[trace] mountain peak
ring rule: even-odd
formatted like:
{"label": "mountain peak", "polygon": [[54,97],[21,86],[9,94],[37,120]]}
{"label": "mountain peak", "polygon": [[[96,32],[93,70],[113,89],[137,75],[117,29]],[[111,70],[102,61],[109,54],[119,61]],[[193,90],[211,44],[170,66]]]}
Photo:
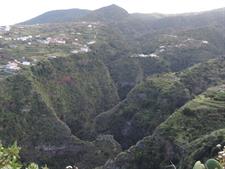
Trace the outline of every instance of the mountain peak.
{"label": "mountain peak", "polygon": [[[113,4],[103,7],[102,8],[112,8],[117,9],[115,8],[120,9],[125,10],[123,8],[115,4]],[[100,9],[101,9],[101,8],[100,8]]]}
{"label": "mountain peak", "polygon": [[123,8],[115,4],[111,4],[111,5],[100,8],[94,11],[101,11],[108,10],[112,10],[116,12],[122,12],[128,14],[128,12]]}
{"label": "mountain peak", "polygon": [[129,13],[124,9],[114,4],[104,7],[101,8],[96,10],[89,14],[87,18],[89,19],[87,20],[92,20],[107,21],[111,22],[112,21],[116,21],[121,20],[121,19],[129,16]]}

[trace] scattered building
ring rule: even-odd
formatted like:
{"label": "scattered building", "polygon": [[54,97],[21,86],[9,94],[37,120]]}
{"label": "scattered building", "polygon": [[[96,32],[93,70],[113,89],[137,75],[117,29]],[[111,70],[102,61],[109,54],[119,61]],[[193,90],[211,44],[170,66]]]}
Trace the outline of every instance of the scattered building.
{"label": "scattered building", "polygon": [[6,41],[12,41],[12,38],[11,37],[7,37],[3,39]]}
{"label": "scattered building", "polygon": [[154,58],[158,58],[159,56],[154,53],[150,54],[135,54],[130,56],[133,57],[140,57],[144,58],[149,57]]}
{"label": "scattered building", "polygon": [[5,26],[0,26],[0,32],[9,32],[11,30],[11,26],[9,25]]}
{"label": "scattered building", "polygon": [[45,40],[37,40],[38,43],[39,41],[39,43],[48,45],[49,43],[49,41]]}
{"label": "scattered building", "polygon": [[165,49],[160,49],[159,52],[161,53],[165,51]]}
{"label": "scattered building", "polygon": [[5,31],[7,32],[11,30],[11,26],[10,25],[6,25],[8,26],[5,26]]}
{"label": "scattered building", "polygon": [[203,45],[204,44],[208,44],[209,42],[205,40],[202,40]]}
{"label": "scattered building", "polygon": [[177,37],[176,35],[166,35],[166,36],[174,38],[178,38]]}
{"label": "scattered building", "polygon": [[50,55],[52,56],[48,56],[48,59],[56,59],[58,57],[54,55]]}
{"label": "scattered building", "polygon": [[23,61],[22,64],[22,65],[26,66],[30,66],[31,64],[31,63],[27,61]]}
{"label": "scattered building", "polygon": [[84,46],[85,47],[81,47],[80,49],[80,52],[85,52],[86,53],[90,51],[89,48]]}
{"label": "scattered building", "polygon": [[93,27],[90,23],[88,26],[88,28],[92,28]]}
{"label": "scattered building", "polygon": [[30,34],[29,36],[25,36],[16,38],[16,40],[21,41],[26,41],[33,38],[32,37]]}
{"label": "scattered building", "polygon": [[91,41],[86,44],[90,45],[95,44],[97,42],[95,41]]}
{"label": "scattered building", "polygon": [[74,50],[70,52],[73,54],[76,54],[80,52],[78,50]]}
{"label": "scattered building", "polygon": [[49,37],[45,40],[49,43],[48,44],[50,43],[57,44],[66,44],[66,41],[62,38],[53,38]]}

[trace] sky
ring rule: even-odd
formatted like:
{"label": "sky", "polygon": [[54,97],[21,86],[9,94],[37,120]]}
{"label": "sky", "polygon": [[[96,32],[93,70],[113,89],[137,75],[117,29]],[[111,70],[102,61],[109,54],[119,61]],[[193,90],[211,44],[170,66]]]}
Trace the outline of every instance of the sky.
{"label": "sky", "polygon": [[128,12],[133,13],[137,12],[142,13],[155,13],[153,12],[168,14],[182,13],[203,11],[208,10],[225,7],[225,0],[0,0],[0,25],[9,25],[24,21],[39,15],[47,11],[59,9],[67,9],[74,8],[89,9],[93,10],[98,8],[112,4],[115,4],[120,6],[127,10]]}

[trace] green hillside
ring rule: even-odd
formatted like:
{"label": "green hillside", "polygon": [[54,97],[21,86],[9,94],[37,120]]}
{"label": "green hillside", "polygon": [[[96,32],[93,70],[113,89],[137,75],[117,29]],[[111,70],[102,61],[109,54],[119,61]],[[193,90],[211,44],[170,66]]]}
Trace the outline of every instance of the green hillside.
{"label": "green hillside", "polygon": [[133,89],[125,100],[109,111],[102,113],[96,117],[96,132],[103,133],[101,132],[113,134],[125,149],[134,144],[143,137],[151,134],[158,125],[165,120],[178,108],[185,104],[185,103],[196,95],[204,91],[209,87],[218,84],[222,84],[224,81],[224,66],[225,62],[224,58],[215,60],[211,60],[206,63],[203,63],[190,68],[179,73],[173,73],[151,76]]}
{"label": "green hillside", "polygon": [[27,163],[34,162],[43,167],[46,163],[50,169],[62,169],[69,165],[84,169],[162,169],[169,168],[173,164],[179,169],[190,169],[197,160],[204,161],[215,156],[218,150],[214,146],[219,143],[225,147],[225,126],[224,122],[225,112],[225,30],[224,9],[196,13],[172,15],[156,14],[130,14],[124,9],[115,4],[91,11],[76,9],[50,11],[21,24],[0,27],[0,146],[5,147],[17,142],[21,149],[20,160],[25,167]]}
{"label": "green hillside", "polygon": [[[104,162],[107,158],[116,153],[120,150],[119,145],[112,139],[101,139],[92,143],[80,140],[76,136],[85,139],[89,139],[92,137],[91,132],[92,119],[99,113],[110,108],[118,102],[118,96],[113,83],[104,65],[100,61],[85,56],[81,57],[77,56],[72,56],[65,58],[60,58],[53,61],[40,62],[39,64],[27,71],[14,76],[9,77],[0,81],[0,99],[0,137],[4,144],[10,144],[17,140],[18,144],[23,147],[22,152],[22,158],[28,161],[37,161],[41,163],[46,163],[57,168],[64,166],[74,161],[74,157],[77,157],[75,162],[84,168],[88,168],[96,166]],[[63,158],[56,163],[53,161],[61,158]],[[115,147],[112,152],[110,146]],[[86,159],[90,159],[88,163],[85,162]],[[99,143],[104,142],[107,146]]]}
{"label": "green hillside", "polygon": [[217,87],[209,88],[208,90],[183,106],[174,113],[156,129],[153,135],[145,138],[140,141],[134,146],[133,146],[126,151],[119,154],[113,161],[109,161],[103,168],[130,168],[134,169],[141,168],[143,169],[148,168],[164,168],[173,162],[178,168],[192,168],[192,167],[196,160],[203,160],[216,155],[215,145],[219,143],[224,144],[224,129],[225,125],[223,119],[225,111],[224,86],[219,86]]}

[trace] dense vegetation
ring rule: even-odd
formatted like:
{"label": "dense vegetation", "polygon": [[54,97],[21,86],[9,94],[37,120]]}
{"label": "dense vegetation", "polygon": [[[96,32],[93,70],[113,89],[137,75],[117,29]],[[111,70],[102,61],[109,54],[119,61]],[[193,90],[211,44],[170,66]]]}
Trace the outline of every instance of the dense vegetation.
{"label": "dense vegetation", "polygon": [[100,134],[101,132],[113,134],[123,147],[127,148],[132,145],[145,136],[150,135],[159,124],[168,118],[174,111],[196,95],[204,91],[210,86],[223,83],[224,79],[224,72],[225,60],[223,58],[215,60],[210,60],[209,62],[198,65],[178,73],[169,73],[155,76],[148,78],[132,90],[124,101],[112,109],[97,116],[96,119],[96,129]]}
{"label": "dense vegetation", "polygon": [[130,168],[134,169],[139,168],[163,168],[166,166],[170,165],[170,161],[172,162],[180,168],[192,168],[196,160],[204,160],[216,154],[218,150],[215,149],[215,145],[219,143],[224,144],[224,124],[223,120],[224,116],[224,86],[220,86],[211,88],[201,95],[198,96],[193,100],[189,102],[172,114],[166,121],[159,125],[153,135],[145,138],[140,141],[134,146],[133,146],[128,150],[118,155],[115,159],[115,161],[110,161],[102,168]]}
{"label": "dense vegetation", "polygon": [[[83,169],[101,168],[106,169],[148,169],[163,168],[174,163],[178,169],[191,169],[197,160],[205,161],[217,153],[215,145],[219,143],[225,146],[225,127],[224,123],[225,103],[224,83],[225,79],[225,58],[224,9],[194,14],[179,15],[143,14],[131,14],[115,5],[93,11],[81,10],[76,9],[72,10],[52,11],[24,23],[29,24],[41,23],[41,25],[18,25],[12,26],[11,31],[0,31],[0,140],[4,146],[8,146],[17,141],[21,149],[20,155],[22,163],[36,162],[42,166],[46,164],[52,169],[61,169],[68,165],[75,165]],[[16,146],[7,149],[1,145],[1,150],[7,153],[16,152],[14,162],[20,168],[22,164],[17,161],[19,152]]]}
{"label": "dense vegetation", "polygon": [[[120,151],[120,147],[112,138],[108,139],[103,139],[97,140],[91,143],[80,140],[73,133],[82,138],[87,139],[91,137],[91,129],[92,119],[100,112],[113,106],[119,100],[114,86],[103,64],[97,60],[86,57],[82,57],[74,56],[75,57],[57,59],[51,62],[43,62],[23,73],[1,80],[0,91],[1,95],[0,104],[0,118],[1,128],[0,137],[4,144],[11,144],[15,139],[23,147],[22,152],[22,156],[29,160],[33,161],[38,158],[40,163],[48,163],[50,167],[59,165],[58,167],[74,161],[73,156],[81,156],[82,161],[90,158],[91,165],[101,164],[101,161]],[[64,155],[69,157],[53,163],[54,159],[62,157]],[[99,159],[91,162],[94,157]],[[113,146],[113,151],[109,148]]]}
{"label": "dense vegetation", "polygon": [[[20,161],[20,158],[19,153],[20,149],[15,142],[12,146],[5,148],[7,147],[3,147],[0,143],[0,168],[3,169],[22,169],[20,168],[24,167]],[[34,163],[29,163],[26,168],[29,169],[39,169],[39,167],[38,165]],[[44,167],[41,168],[43,169],[48,169],[48,167],[46,166]]]}

